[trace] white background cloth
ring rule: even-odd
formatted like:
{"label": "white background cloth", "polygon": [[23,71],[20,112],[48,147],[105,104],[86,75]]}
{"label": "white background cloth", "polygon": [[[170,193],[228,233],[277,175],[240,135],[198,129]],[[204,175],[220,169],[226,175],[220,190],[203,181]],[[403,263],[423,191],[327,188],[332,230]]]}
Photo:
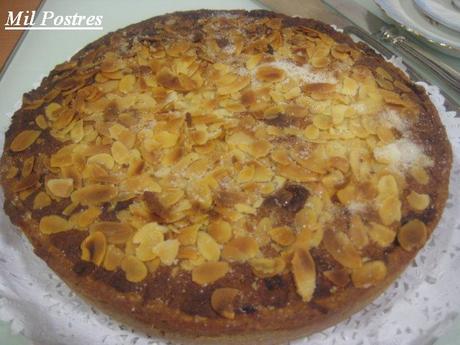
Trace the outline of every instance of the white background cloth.
{"label": "white background cloth", "polygon": [[[447,113],[442,106],[442,97],[436,87],[425,85],[438,109],[454,146],[455,156],[450,188],[451,194],[441,222],[432,238],[408,270],[380,297],[366,308],[349,319],[325,331],[292,343],[294,345],[356,345],[426,345],[445,331],[460,311],[460,212],[460,164],[459,155],[460,119],[454,118],[454,113]],[[126,345],[130,344],[143,345],[166,344],[161,341],[134,332],[95,310],[75,295],[33,252],[29,243],[11,224],[4,212],[0,210],[0,320],[11,321],[14,332],[21,331],[37,345],[79,345],[83,344]],[[12,63],[0,83],[0,119],[0,128],[6,131],[12,114],[20,105],[21,94],[38,85],[40,79],[50,71],[54,65],[68,58],[87,43],[104,33],[95,31],[78,34],[66,32],[29,32]],[[76,4],[67,0],[47,0],[44,9],[53,9],[56,13],[72,14],[72,6],[78,6],[78,14],[95,15],[103,14],[105,32],[163,13],[187,8],[258,8],[257,4],[250,1],[238,1],[226,2],[202,1],[198,4],[184,1],[138,1],[134,2],[100,1],[83,1]],[[4,141],[3,132],[0,137],[0,146]]]}

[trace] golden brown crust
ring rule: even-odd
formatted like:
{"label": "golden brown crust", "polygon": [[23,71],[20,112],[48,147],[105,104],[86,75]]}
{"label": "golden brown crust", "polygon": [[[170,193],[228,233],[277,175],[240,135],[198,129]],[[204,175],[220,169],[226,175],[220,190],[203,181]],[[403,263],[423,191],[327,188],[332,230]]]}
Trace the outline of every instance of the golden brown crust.
{"label": "golden brown crust", "polygon": [[[14,114],[10,129],[6,133],[5,150],[2,160],[2,183],[6,194],[5,210],[14,224],[20,227],[32,243],[37,254],[70,286],[82,296],[113,316],[148,333],[196,340],[201,343],[223,337],[229,342],[252,343],[257,339],[269,343],[300,337],[323,329],[349,316],[370,302],[395,280],[417,253],[418,240],[422,246],[426,238],[423,231],[430,235],[440,218],[447,198],[452,153],[445,130],[433,105],[422,88],[411,83],[403,72],[385,61],[365,45],[353,43],[350,38],[333,30],[330,26],[309,19],[293,18],[265,11],[203,11],[176,13],[154,18],[107,35],[79,51],[67,65],[57,66],[38,88],[25,95],[23,107]],[[400,105],[401,98],[391,101],[416,119],[410,127],[411,140],[409,148],[420,146],[432,161],[422,169],[429,177],[429,182],[421,184],[425,174],[408,174],[401,193],[402,215],[396,225],[389,219],[388,226],[396,229],[414,219],[422,221],[426,228],[414,227],[400,242],[409,241],[404,250],[394,238],[388,244],[363,246],[357,257],[342,257],[334,251],[340,221],[350,222],[351,215],[337,216],[336,223],[328,224],[322,244],[307,249],[295,247],[285,255],[289,268],[292,262],[294,277],[290,268],[265,277],[255,274],[248,263],[231,262],[231,272],[205,286],[197,285],[189,271],[162,265],[144,279],[126,279],[123,269],[109,271],[93,263],[99,261],[92,251],[98,245],[89,245],[88,261],[82,260],[81,242],[89,235],[84,230],[67,230],[67,223],[51,223],[50,232],[58,226],[68,231],[50,234],[39,223],[43,217],[61,213],[69,205],[68,198],[52,198],[52,208],[33,209],[36,192],[35,187],[48,181],[50,173],[57,174],[39,155],[49,156],[65,145],[45,130],[41,131],[36,122],[37,117],[45,111],[41,104],[33,110],[36,101],[48,97],[46,102],[63,102],[63,94],[52,96],[57,84],[65,92],[79,85],[65,85],[66,76],[73,73],[75,65],[94,60],[96,71],[102,57],[94,56],[117,45],[127,45],[124,49],[137,42],[158,42],[155,25],[177,19],[172,26],[181,33],[193,32],[200,41],[202,20],[218,16],[265,21],[280,19],[281,28],[297,28],[322,33],[353,50],[352,66],[361,69],[365,67],[377,76],[379,68],[390,74],[378,80],[380,89],[389,98],[394,97],[387,84],[389,80],[399,85],[398,92],[405,95]],[[295,183],[291,181],[264,200],[258,212],[259,219],[274,213],[280,225],[292,225],[296,216],[314,191],[308,181]],[[210,304],[214,290],[228,287],[239,292],[232,298],[234,318],[225,317]],[[171,215],[152,192],[145,192],[143,196],[153,219],[158,222],[167,221]],[[278,116],[262,120],[267,125],[279,128],[292,126],[304,129],[310,123],[298,118]],[[430,195],[430,207],[421,211],[414,211],[405,199],[414,188],[421,195]],[[361,257],[367,257],[376,262],[382,262],[387,273],[371,268],[375,285],[368,288],[369,278],[362,270],[368,264]],[[34,156],[36,162],[32,171],[22,176],[14,174],[12,167],[24,168],[23,162]],[[217,208],[235,202],[236,195],[221,193],[215,200]],[[326,84],[308,83],[302,87],[302,92],[309,94],[329,88]],[[99,216],[101,221],[113,221],[113,215],[106,204]],[[107,122],[120,115],[110,106],[103,110]],[[177,89],[184,88],[184,84],[175,85],[177,80],[165,78],[161,84]],[[270,71],[259,71],[258,79],[279,78]],[[370,214],[368,221],[385,222],[387,217]],[[24,138],[15,139],[25,129],[37,130],[39,134],[27,133]],[[120,211],[129,206],[121,199],[114,207]],[[314,293],[310,297],[308,283],[310,278],[314,279]],[[58,181],[65,185],[57,192],[67,196],[65,181]],[[424,203],[421,198],[413,197],[416,206]],[[316,269],[312,276],[310,256],[314,261]],[[255,37],[265,34],[256,30],[249,33]],[[247,93],[242,102],[251,102],[251,95]],[[280,201],[288,195],[287,203],[280,207]],[[84,81],[87,85],[93,83],[95,76]],[[335,195],[333,203],[340,203],[342,198]],[[386,241],[383,235],[375,235],[378,241]],[[81,204],[69,213],[84,209]],[[96,74],[89,67],[88,74]],[[265,255],[274,256],[267,251]]]}

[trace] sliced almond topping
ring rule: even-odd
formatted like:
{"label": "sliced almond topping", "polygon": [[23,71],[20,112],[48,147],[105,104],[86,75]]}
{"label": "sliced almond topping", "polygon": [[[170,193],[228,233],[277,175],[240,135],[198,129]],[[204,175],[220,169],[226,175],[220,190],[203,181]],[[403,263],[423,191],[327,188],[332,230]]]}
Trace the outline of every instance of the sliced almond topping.
{"label": "sliced almond topping", "polygon": [[335,285],[340,287],[344,287],[347,286],[350,281],[350,275],[347,270],[343,269],[332,269],[334,270],[325,271],[323,275]]}
{"label": "sliced almond topping", "polygon": [[56,114],[57,114],[60,109],[62,108],[60,104],[56,103],[53,102],[48,105],[45,110],[46,117],[52,121],[55,121],[57,118]]}
{"label": "sliced almond topping", "polygon": [[73,202],[80,203],[83,205],[98,205],[112,200],[116,197],[117,193],[117,189],[115,187],[108,185],[96,184],[92,184],[84,187],[76,191],[71,194],[71,198]]}
{"label": "sliced almond topping", "polygon": [[95,223],[91,225],[90,230],[92,232],[102,232],[106,236],[109,243],[117,244],[121,244],[126,243],[131,236],[133,232],[133,228],[129,224],[125,223],[116,222],[108,221],[103,222]]}
{"label": "sliced almond topping", "polygon": [[396,236],[396,232],[389,228],[383,225],[373,222],[371,222],[371,225],[368,231],[369,231],[369,237],[376,243],[380,246],[385,248],[392,244]]}
{"label": "sliced almond topping", "polygon": [[402,248],[407,251],[410,251],[421,248],[427,240],[428,236],[428,231],[425,224],[421,221],[417,219],[414,219],[405,224],[399,229],[398,236],[398,240]]}
{"label": "sliced almond topping", "polygon": [[278,244],[284,246],[288,246],[292,244],[295,241],[296,237],[293,231],[287,226],[282,226],[280,227],[276,227],[270,230],[269,234],[272,240]]}
{"label": "sliced almond topping", "polygon": [[368,288],[377,284],[384,280],[387,274],[387,269],[385,263],[382,261],[372,261],[364,263],[361,267],[354,269],[351,276],[352,280],[354,286],[358,288]]}
{"label": "sliced almond topping", "polygon": [[238,182],[243,183],[249,182],[254,178],[255,170],[254,166],[252,165],[250,165],[245,167],[239,172],[238,177]]}
{"label": "sliced almond topping", "polygon": [[90,164],[98,164],[109,170],[113,169],[114,165],[114,158],[110,155],[106,153],[99,153],[88,158],[87,163]]}
{"label": "sliced almond topping", "polygon": [[358,249],[360,249],[366,246],[369,242],[368,233],[368,229],[364,224],[361,219],[358,215],[353,215],[351,219],[349,234],[350,239],[355,247]]}
{"label": "sliced almond topping", "polygon": [[226,243],[231,239],[232,235],[232,229],[231,225],[227,222],[222,220],[218,220],[210,223],[208,227],[208,233],[218,242],[216,243],[224,244]]}
{"label": "sliced almond topping", "polygon": [[25,130],[16,135],[16,136],[11,143],[10,146],[11,151],[16,152],[24,151],[26,149],[32,145],[37,139],[40,135],[41,133],[40,131],[32,130]]}
{"label": "sliced almond topping", "polygon": [[165,131],[158,133],[155,137],[155,139],[159,144],[162,148],[169,148],[175,146],[178,140],[178,135]]}
{"label": "sliced almond topping", "polygon": [[256,78],[261,81],[264,82],[278,82],[284,79],[285,78],[285,74],[284,70],[271,66],[262,66],[257,69],[256,74]]}
{"label": "sliced almond topping", "polygon": [[401,219],[401,202],[397,196],[389,196],[382,200],[378,208],[378,212],[381,220],[384,225],[390,225],[395,222],[399,222]]}
{"label": "sliced almond topping", "polygon": [[197,260],[200,256],[196,248],[192,246],[181,246],[178,253],[177,258],[180,259],[193,260]]}
{"label": "sliced almond topping", "polygon": [[306,302],[310,301],[313,296],[314,291],[316,286],[316,270],[315,263],[309,252],[309,251],[299,248],[294,252],[294,254],[291,263],[292,267],[292,271],[297,289],[297,293],[301,296],[303,301]]}
{"label": "sliced almond topping", "polygon": [[51,204],[51,200],[49,196],[44,192],[40,192],[35,196],[33,204],[33,209],[41,209],[50,205]]}
{"label": "sliced almond topping", "polygon": [[409,204],[412,209],[418,211],[422,211],[426,209],[429,205],[430,203],[430,199],[429,195],[425,194],[420,194],[414,191],[410,191],[412,192],[407,196],[407,200]]}
{"label": "sliced almond topping", "polygon": [[230,268],[229,264],[227,262],[223,262],[207,262],[200,265],[192,269],[192,281],[198,284],[203,286],[214,282],[224,277],[228,272]]}
{"label": "sliced almond topping", "polygon": [[162,227],[155,223],[148,223],[138,230],[132,238],[132,242],[139,245],[136,249],[135,253],[137,257],[143,261],[149,261],[155,259],[157,255],[153,250],[153,248],[164,240],[164,236]]}
{"label": "sliced almond topping", "polygon": [[95,265],[100,266],[104,259],[106,253],[107,247],[107,243],[106,238],[103,233],[99,232],[94,232],[84,239],[80,246],[82,252],[81,259],[87,261],[93,262]]}
{"label": "sliced almond topping", "polygon": [[76,227],[79,229],[84,230],[98,218],[101,213],[102,212],[100,208],[96,207],[89,207],[89,208],[78,213],[72,215],[70,219],[71,223]]}
{"label": "sliced almond topping", "polygon": [[121,267],[125,274],[127,280],[135,283],[139,282],[143,280],[147,277],[148,271],[146,265],[140,260],[134,256],[128,255],[122,259],[121,263]]}
{"label": "sliced almond topping", "polygon": [[336,260],[345,267],[350,268],[356,268],[362,266],[362,260],[360,255],[346,234],[342,232],[337,232],[330,230],[325,232],[323,242],[328,253],[332,255],[334,258]]}
{"label": "sliced almond topping", "polygon": [[280,257],[273,258],[255,258],[250,260],[250,264],[252,268],[255,275],[261,278],[272,277],[283,272],[286,266],[284,259]]}
{"label": "sliced almond topping", "polygon": [[58,167],[62,168],[63,167],[72,166],[73,164],[72,154],[73,150],[76,147],[73,145],[67,145],[62,148],[58,151],[52,155],[51,154],[50,163],[51,167]]}
{"label": "sliced almond topping", "polygon": [[128,93],[133,89],[136,79],[134,75],[124,75],[120,80],[118,86],[119,91],[123,93]]}
{"label": "sliced almond topping", "polygon": [[200,231],[197,236],[197,248],[200,254],[206,259],[210,261],[218,261],[220,257],[221,247],[209,234],[202,231]]}
{"label": "sliced almond topping", "polygon": [[108,245],[105,257],[103,262],[103,266],[106,270],[110,271],[114,271],[120,266],[125,254],[123,251],[114,245]]}
{"label": "sliced almond topping", "polygon": [[423,167],[417,166],[413,166],[410,170],[411,175],[412,175],[417,182],[423,185],[426,185],[429,181],[429,176],[425,169]]}
{"label": "sliced almond topping", "polygon": [[201,226],[200,224],[195,224],[182,228],[177,236],[177,238],[182,245],[192,245],[196,243],[198,231]]}
{"label": "sliced almond topping", "polygon": [[39,224],[39,228],[42,233],[47,234],[52,234],[60,232],[67,231],[71,229],[71,224],[65,219],[59,216],[55,215],[49,215],[51,216],[46,216],[42,217]]}
{"label": "sliced almond topping", "polygon": [[70,196],[73,190],[73,179],[69,178],[65,178],[61,179],[51,179],[47,181],[47,187],[51,193],[55,196],[63,198],[66,198]]}
{"label": "sliced almond topping", "polygon": [[251,145],[248,146],[247,151],[251,155],[256,158],[260,158],[265,156],[270,152],[272,148],[272,144],[269,142],[265,140],[254,141]]}
{"label": "sliced almond topping", "polygon": [[235,300],[239,293],[239,290],[232,288],[219,288],[214,290],[211,297],[211,307],[221,316],[228,319],[234,319],[235,315],[234,308],[233,304]]}
{"label": "sliced almond topping", "polygon": [[116,163],[121,164],[128,164],[130,160],[130,153],[129,151],[124,144],[118,141],[115,141],[112,145],[111,150],[112,156]]}
{"label": "sliced almond topping", "polygon": [[153,248],[153,252],[160,258],[162,264],[169,266],[173,264],[175,262],[179,249],[180,242],[176,239],[175,238],[174,240],[167,240],[158,244]]}
{"label": "sliced almond topping", "polygon": [[251,237],[236,237],[224,245],[222,252],[222,257],[227,260],[244,262],[256,256],[259,252],[259,248],[257,243],[255,239]]}
{"label": "sliced almond topping", "polygon": [[385,175],[380,178],[378,184],[378,190],[379,196],[398,196],[398,186],[395,178],[391,175]]}

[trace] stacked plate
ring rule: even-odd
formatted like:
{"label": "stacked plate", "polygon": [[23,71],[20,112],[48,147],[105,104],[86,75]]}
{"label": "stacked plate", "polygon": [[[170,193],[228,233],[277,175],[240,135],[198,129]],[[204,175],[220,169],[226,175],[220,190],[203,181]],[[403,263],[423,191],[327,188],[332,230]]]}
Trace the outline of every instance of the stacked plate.
{"label": "stacked plate", "polygon": [[447,54],[460,57],[460,0],[374,0],[387,15],[406,29],[420,38],[427,40],[431,45]]}

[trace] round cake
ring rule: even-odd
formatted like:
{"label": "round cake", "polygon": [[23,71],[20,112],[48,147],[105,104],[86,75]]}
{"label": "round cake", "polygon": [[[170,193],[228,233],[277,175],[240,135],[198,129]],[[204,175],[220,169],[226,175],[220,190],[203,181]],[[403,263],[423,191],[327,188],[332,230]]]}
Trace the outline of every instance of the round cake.
{"label": "round cake", "polygon": [[439,115],[423,89],[409,80],[404,73],[365,46],[315,20],[289,17],[265,11],[214,11],[200,10],[159,16],[106,35],[53,69],[38,88],[24,95],[22,106],[14,115],[6,135],[0,175],[5,195],[5,211],[32,243],[36,253],[75,291],[109,315],[147,333],[193,342],[244,343],[276,343],[313,333],[339,322],[372,301],[393,282],[424,245],[440,219],[447,197],[452,151]]}

